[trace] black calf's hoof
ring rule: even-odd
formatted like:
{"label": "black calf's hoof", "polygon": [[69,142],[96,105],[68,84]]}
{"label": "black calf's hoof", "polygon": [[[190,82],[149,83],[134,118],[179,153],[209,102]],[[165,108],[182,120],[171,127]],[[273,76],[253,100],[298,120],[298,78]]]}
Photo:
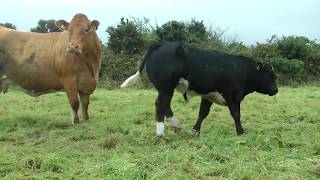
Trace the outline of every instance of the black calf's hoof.
{"label": "black calf's hoof", "polygon": [[194,129],[192,129],[192,134],[198,136],[200,135],[200,131],[198,131]]}
{"label": "black calf's hoof", "polygon": [[239,129],[238,131],[237,129],[237,135],[239,135],[239,136],[244,134],[244,130],[243,129]]}

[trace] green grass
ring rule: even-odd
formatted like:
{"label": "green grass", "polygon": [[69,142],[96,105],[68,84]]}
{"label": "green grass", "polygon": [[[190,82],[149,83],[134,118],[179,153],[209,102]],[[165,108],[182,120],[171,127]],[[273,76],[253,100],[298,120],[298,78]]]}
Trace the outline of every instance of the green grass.
{"label": "green grass", "polygon": [[233,121],[226,107],[214,105],[209,115],[203,124],[201,135],[197,137],[191,135],[191,129],[197,117],[199,106],[199,97],[193,98],[190,103],[185,103],[181,95],[176,92],[172,104],[172,108],[175,114],[182,123],[183,128],[180,133],[175,134],[166,122],[165,138],[158,140],[155,136],[155,120],[154,103],[157,93],[153,90],[136,90],[132,89],[107,91],[103,89],[98,89],[91,98],[90,112],[91,120],[87,122],[83,122],[76,126],[71,126],[70,110],[64,93],[49,94],[34,99],[18,91],[10,91],[6,96],[0,95],[0,178],[11,179],[48,178],[71,179],[135,179],[243,179],[320,179],[320,87],[307,86],[298,88],[281,88],[277,98],[259,94],[250,94],[242,103],[242,124],[247,133],[241,137],[236,135]]}

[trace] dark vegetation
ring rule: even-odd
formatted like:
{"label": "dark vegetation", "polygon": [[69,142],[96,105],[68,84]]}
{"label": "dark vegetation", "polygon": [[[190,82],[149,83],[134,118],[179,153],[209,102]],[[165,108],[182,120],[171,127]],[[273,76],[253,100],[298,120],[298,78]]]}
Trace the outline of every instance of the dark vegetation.
{"label": "dark vegetation", "polygon": [[[136,71],[140,60],[143,58],[149,46],[158,41],[178,41],[209,50],[214,50],[236,55],[241,55],[249,57],[257,61],[271,63],[274,67],[277,73],[279,83],[283,85],[297,85],[312,82],[318,79],[320,75],[320,44],[318,40],[311,40],[302,36],[284,36],[280,37],[275,34],[264,42],[258,42],[252,45],[246,45],[235,38],[228,38],[225,31],[218,28],[207,27],[204,22],[194,19],[184,22],[172,20],[160,26],[152,26],[147,18],[140,19],[131,17],[132,18],[122,18],[118,24],[107,28],[108,42],[103,44],[102,63],[101,78],[102,82],[101,85],[111,88],[115,88],[125,79]],[[45,20],[41,19],[36,27],[30,29],[33,32],[55,32],[60,30],[54,26],[55,20]],[[14,29],[17,29],[12,23],[5,23],[4,26]],[[147,83],[141,83],[143,88]]]}
{"label": "dark vegetation", "polygon": [[132,19],[121,19],[121,21],[116,27],[110,27],[107,31],[109,38],[108,44],[104,46],[103,59],[103,68],[102,79],[107,81],[107,85],[113,86],[118,84],[136,71],[138,63],[143,57],[149,46],[155,42],[160,41],[178,41],[210,50],[220,51],[231,54],[247,56],[259,62],[271,63],[274,67],[278,75],[278,80],[281,85],[297,85],[315,81],[320,75],[320,45],[318,41],[309,39],[302,36],[287,36],[279,37],[274,35],[264,42],[248,46],[243,43],[231,38],[227,38],[226,32],[218,28],[206,27],[203,21],[193,20],[186,22],[170,21],[160,26],[155,26],[150,25],[148,20]]}

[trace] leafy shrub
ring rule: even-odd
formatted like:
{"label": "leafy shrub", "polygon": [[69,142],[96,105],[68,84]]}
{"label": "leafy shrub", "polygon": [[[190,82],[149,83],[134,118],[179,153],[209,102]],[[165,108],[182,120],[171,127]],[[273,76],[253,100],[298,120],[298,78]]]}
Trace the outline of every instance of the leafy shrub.
{"label": "leafy shrub", "polygon": [[16,30],[16,26],[14,24],[10,23],[0,23],[0,26],[2,26],[12,29]]}
{"label": "leafy shrub", "polygon": [[247,46],[243,43],[236,40],[226,40],[225,31],[218,28],[207,28],[202,21],[198,21],[194,19],[188,22],[174,21],[170,21],[160,26],[152,27],[149,23],[148,19],[138,19],[132,18],[132,21],[121,19],[120,24],[116,27],[109,27],[107,31],[110,37],[107,47],[103,48],[102,65],[101,78],[107,81],[108,87],[117,87],[124,80],[136,72],[139,61],[143,59],[144,53],[148,51],[148,47],[152,44],[158,41],[180,41],[203,49],[219,51],[231,54],[239,55],[243,55],[262,62],[271,62],[279,76],[280,83],[287,84],[291,84],[287,82],[299,83],[311,80],[317,80],[320,76],[320,46],[319,42],[310,40],[302,36],[291,36],[278,38],[275,34],[269,39],[262,43],[256,43],[255,45]]}
{"label": "leafy shrub", "polygon": [[187,38],[187,42],[192,43],[200,43],[207,42],[209,39],[209,34],[206,27],[203,22],[204,21],[198,21],[194,19],[193,18],[189,24],[187,23],[186,29],[187,29],[188,36]]}
{"label": "leafy shrub", "polygon": [[31,32],[33,32],[46,33],[51,32],[61,32],[61,31],[55,24],[56,21],[54,20],[45,20],[41,19],[38,21],[38,25],[35,27],[30,29]]}
{"label": "leafy shrub", "polygon": [[256,43],[256,45],[252,47],[251,46],[252,52],[252,56],[256,59],[257,59],[261,61],[269,61],[270,58],[279,57],[280,57],[280,53],[277,44],[276,45],[277,38],[274,34],[266,43]]}
{"label": "leafy shrub", "polygon": [[103,86],[107,85],[106,86],[111,88],[120,86],[120,83],[133,74],[137,71],[138,62],[143,58],[143,56],[136,54],[137,55],[120,54],[116,54],[106,47],[103,47],[102,60],[102,62],[100,74],[100,78],[103,82]]}
{"label": "leafy shrub", "polygon": [[119,24],[115,27],[112,26],[108,27],[106,31],[109,35],[109,39],[107,44],[113,53],[118,54],[124,53],[127,54],[132,54],[139,53],[143,50],[145,46],[145,42],[143,38],[143,34],[135,21],[122,18]]}
{"label": "leafy shrub", "polygon": [[272,63],[275,68],[276,68],[277,72],[285,75],[292,76],[301,76],[305,75],[305,64],[303,61],[296,59],[292,59],[290,60],[286,58],[278,58],[280,57],[272,59]]}
{"label": "leafy shrub", "polygon": [[277,44],[281,55],[289,59],[305,59],[310,52],[310,41],[308,38],[301,36],[290,36],[286,37],[282,37],[282,39],[278,40]]}
{"label": "leafy shrub", "polygon": [[187,34],[186,27],[185,23],[176,21],[170,21],[160,26],[162,27],[157,27],[156,32],[157,35],[159,36],[160,40],[167,41],[174,41],[185,42],[187,39]]}

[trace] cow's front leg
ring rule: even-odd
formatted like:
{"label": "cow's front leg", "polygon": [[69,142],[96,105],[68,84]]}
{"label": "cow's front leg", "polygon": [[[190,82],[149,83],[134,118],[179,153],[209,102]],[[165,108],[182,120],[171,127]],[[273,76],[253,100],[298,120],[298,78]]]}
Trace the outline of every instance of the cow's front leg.
{"label": "cow's front leg", "polygon": [[213,103],[208,100],[203,98],[202,97],[201,102],[199,113],[198,119],[194,126],[193,127],[192,131],[193,133],[198,134],[200,133],[201,125],[204,119],[206,118],[210,111],[210,108],[212,104]]}
{"label": "cow's front leg", "polygon": [[238,135],[242,135],[244,132],[244,131],[241,124],[240,119],[240,102],[236,103],[232,102],[233,103],[228,103],[229,111],[230,111],[231,115],[233,118],[235,123],[236,131]]}
{"label": "cow's front leg", "polygon": [[72,124],[78,124],[79,122],[78,112],[79,106],[79,99],[78,94],[77,85],[75,80],[69,80],[64,82],[64,87],[70,104],[72,112]]}
{"label": "cow's front leg", "polygon": [[87,94],[80,92],[79,93],[81,103],[82,111],[83,119],[85,120],[89,120],[88,108],[90,101],[90,94]]}

